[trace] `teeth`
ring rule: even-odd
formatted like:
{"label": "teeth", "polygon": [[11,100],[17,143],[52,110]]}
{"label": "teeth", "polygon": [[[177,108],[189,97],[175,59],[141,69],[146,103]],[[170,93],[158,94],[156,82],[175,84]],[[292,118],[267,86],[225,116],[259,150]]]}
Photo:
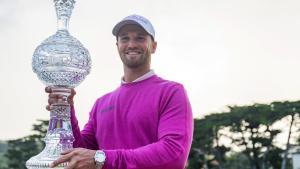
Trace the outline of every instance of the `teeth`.
{"label": "teeth", "polygon": [[136,54],[140,54],[140,52],[129,51],[131,52],[126,52],[126,54],[132,54],[132,55]]}

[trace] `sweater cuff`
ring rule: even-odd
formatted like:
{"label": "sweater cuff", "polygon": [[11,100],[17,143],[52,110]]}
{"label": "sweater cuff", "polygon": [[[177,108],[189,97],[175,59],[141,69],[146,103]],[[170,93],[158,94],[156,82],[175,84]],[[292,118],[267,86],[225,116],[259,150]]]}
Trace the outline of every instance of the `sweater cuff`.
{"label": "sweater cuff", "polygon": [[114,165],[111,164],[114,164],[116,152],[116,150],[103,150],[105,154],[106,157],[105,162],[102,168],[103,169],[113,169]]}

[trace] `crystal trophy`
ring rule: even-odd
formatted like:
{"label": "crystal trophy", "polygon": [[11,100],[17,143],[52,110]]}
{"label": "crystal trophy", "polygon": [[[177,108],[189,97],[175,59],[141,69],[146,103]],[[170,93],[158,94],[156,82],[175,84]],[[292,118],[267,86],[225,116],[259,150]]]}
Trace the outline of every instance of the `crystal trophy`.
{"label": "crystal trophy", "polygon": [[[50,164],[59,157],[62,152],[73,148],[74,136],[73,138],[72,128],[70,120],[70,106],[67,101],[68,96],[70,95],[71,89],[75,87],[81,83],[89,73],[91,68],[91,59],[88,50],[74,37],[69,34],[68,29],[68,24],[75,2],[74,0],[54,0],[57,17],[57,32],[42,42],[35,50],[32,60],[32,66],[33,70],[44,84],[48,86],[52,86],[52,93],[60,94],[64,96],[63,101],[53,104],[50,113],[50,118],[48,130],[44,140],[46,145],[42,152],[35,156],[30,158],[26,163],[26,167],[29,169],[50,169]],[[64,168],[68,163],[62,163],[56,168]]]}

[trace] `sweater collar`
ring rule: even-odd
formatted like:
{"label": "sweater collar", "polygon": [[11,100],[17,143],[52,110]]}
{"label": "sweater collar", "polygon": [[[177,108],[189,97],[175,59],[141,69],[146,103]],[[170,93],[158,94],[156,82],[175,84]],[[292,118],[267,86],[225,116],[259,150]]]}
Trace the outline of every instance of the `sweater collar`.
{"label": "sweater collar", "polygon": [[124,77],[121,78],[121,84],[127,84],[141,81],[149,78],[153,76],[154,74],[155,76],[155,74],[154,70],[151,69],[150,71],[139,77],[133,81],[131,82],[126,82],[124,81]]}

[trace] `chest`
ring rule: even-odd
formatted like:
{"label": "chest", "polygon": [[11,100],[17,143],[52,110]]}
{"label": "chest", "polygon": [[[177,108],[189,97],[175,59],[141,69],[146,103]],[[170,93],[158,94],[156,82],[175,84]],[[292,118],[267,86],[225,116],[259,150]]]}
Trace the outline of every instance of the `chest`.
{"label": "chest", "polygon": [[151,92],[144,92],[134,91],[122,92],[117,94],[112,97],[102,100],[101,105],[97,109],[96,119],[97,119],[97,132],[103,137],[110,137],[114,138],[125,137],[135,137],[143,135],[147,132],[147,137],[156,138],[157,131],[159,120],[159,96]]}

